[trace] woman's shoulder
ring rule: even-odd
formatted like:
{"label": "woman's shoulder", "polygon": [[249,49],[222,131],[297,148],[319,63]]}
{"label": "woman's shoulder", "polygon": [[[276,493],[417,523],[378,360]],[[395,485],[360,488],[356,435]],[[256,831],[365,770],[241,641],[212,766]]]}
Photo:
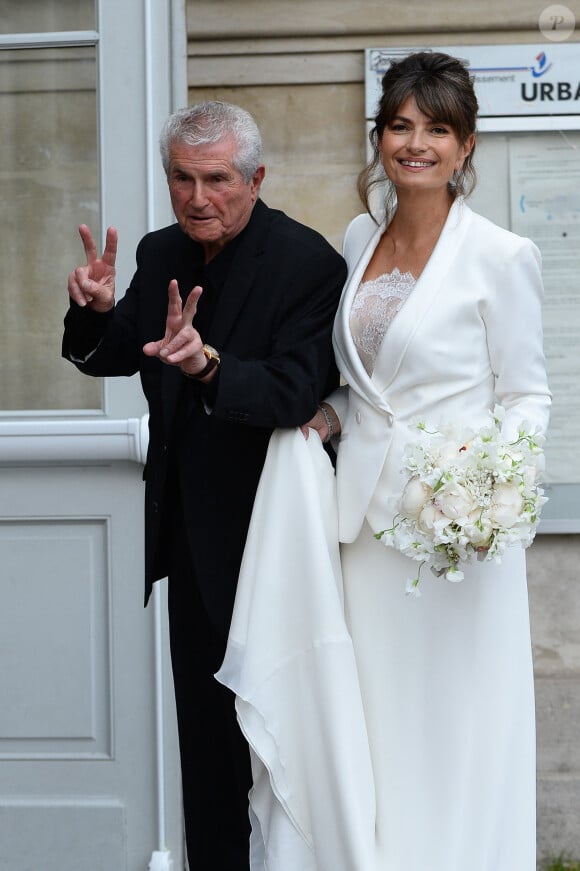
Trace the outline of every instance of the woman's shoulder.
{"label": "woman's shoulder", "polygon": [[358,250],[366,244],[378,230],[381,226],[367,213],[362,213],[351,220],[346,229],[344,237],[343,249],[346,258],[349,251]]}
{"label": "woman's shoulder", "polygon": [[505,254],[514,253],[520,250],[537,250],[535,244],[528,238],[517,234],[496,223],[471,209],[467,204],[463,203],[460,208],[469,216],[471,223],[469,230],[469,239],[476,240],[487,248],[491,245],[494,249]]}

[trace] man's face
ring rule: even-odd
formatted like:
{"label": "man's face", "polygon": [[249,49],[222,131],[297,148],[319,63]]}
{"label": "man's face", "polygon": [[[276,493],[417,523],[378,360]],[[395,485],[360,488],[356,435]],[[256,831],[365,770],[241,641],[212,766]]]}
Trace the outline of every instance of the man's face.
{"label": "man's face", "polygon": [[182,143],[174,143],[170,150],[168,181],[172,205],[177,221],[185,233],[204,246],[207,261],[217,254],[229,241],[239,234],[248,222],[265,173],[264,166],[259,166],[253,177],[247,183],[234,165],[233,159],[238,147],[233,138],[226,138],[216,143],[192,146]]}

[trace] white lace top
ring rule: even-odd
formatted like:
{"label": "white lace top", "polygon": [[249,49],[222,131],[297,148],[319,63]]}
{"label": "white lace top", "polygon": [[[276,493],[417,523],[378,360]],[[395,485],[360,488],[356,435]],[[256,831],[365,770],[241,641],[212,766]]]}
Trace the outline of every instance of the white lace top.
{"label": "white lace top", "polygon": [[353,301],[350,316],[350,328],[354,342],[367,373],[372,374],[379,349],[390,324],[405,302],[416,284],[416,280],[410,272],[402,273],[396,268],[390,273],[386,273],[373,280],[361,282]]}

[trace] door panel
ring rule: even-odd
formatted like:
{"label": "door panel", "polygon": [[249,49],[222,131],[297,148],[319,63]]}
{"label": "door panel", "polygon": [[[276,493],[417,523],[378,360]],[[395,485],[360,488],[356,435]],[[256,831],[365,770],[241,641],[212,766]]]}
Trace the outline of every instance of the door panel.
{"label": "door panel", "polygon": [[[143,609],[143,450],[146,446],[145,407],[138,379],[89,380],[59,358],[62,321],[67,305],[66,283],[68,271],[83,260],[77,225],[89,223],[98,239],[110,223],[119,228],[118,297],[131,280],[136,243],[147,230],[169,223],[172,215],[155,142],[167,113],[187,101],[174,84],[185,81],[185,52],[173,66],[172,50],[185,30],[181,0],[28,0],[5,0],[0,31],[0,105],[4,122],[0,153],[6,190],[0,206],[0,224],[5,251],[0,276],[3,317],[0,336],[0,597],[0,871],[144,871],[155,852],[157,869],[182,871],[184,865],[178,751],[166,632],[164,588],[158,584],[152,605]],[[10,22],[21,32],[8,33]],[[34,25],[39,33],[22,33]]]}
{"label": "door panel", "polygon": [[5,701],[0,712],[0,747],[2,794],[0,802],[0,868],[4,871],[24,871],[29,868],[62,871],[67,860],[76,871],[97,869],[102,858],[91,847],[98,845],[111,860],[108,869],[143,869],[156,845],[155,731],[154,727],[155,689],[153,678],[152,611],[142,609],[143,534],[142,529],[142,483],[137,464],[121,463],[106,466],[35,469],[33,475],[20,469],[2,470],[2,494],[11,496],[11,516],[0,519],[0,595],[4,603],[0,623],[3,668],[0,673],[0,694]]}
{"label": "door panel", "polygon": [[[12,517],[0,524],[0,596],[6,605],[0,617],[0,634],[3,651],[0,675],[0,698],[8,700],[0,717],[0,759],[112,758],[111,729],[112,701],[111,697],[110,628],[111,577],[107,556],[110,547],[111,517],[83,519],[65,518],[57,520],[49,514],[46,518]],[[37,479],[31,510],[40,502]],[[78,498],[73,492],[69,504],[77,504]]]}

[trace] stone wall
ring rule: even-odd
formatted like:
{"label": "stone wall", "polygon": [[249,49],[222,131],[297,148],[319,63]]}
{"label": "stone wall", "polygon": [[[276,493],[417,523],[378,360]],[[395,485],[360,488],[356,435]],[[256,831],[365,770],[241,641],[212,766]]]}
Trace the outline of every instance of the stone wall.
{"label": "stone wall", "polygon": [[580,858],[580,634],[580,535],[538,535],[528,554],[528,568],[536,689],[538,762],[538,846],[540,855],[558,854],[561,850]]}
{"label": "stone wall", "polygon": [[[518,0],[458,4],[449,0],[393,2],[362,0],[187,0],[189,102],[215,98],[238,103],[252,112],[263,132],[268,175],[262,191],[266,202],[319,229],[338,249],[346,223],[361,210],[355,190],[355,179],[365,160],[364,99],[364,47],[393,45],[408,46],[531,43],[544,41],[538,29],[538,15],[547,4]],[[538,835],[540,856],[567,852],[580,858],[580,749],[577,733],[580,716],[580,641],[576,640],[580,616],[579,566],[580,535],[539,535],[528,555],[533,640],[537,682],[538,738]],[[566,4],[580,20],[580,0],[567,0]],[[579,29],[571,39],[580,40]]]}

